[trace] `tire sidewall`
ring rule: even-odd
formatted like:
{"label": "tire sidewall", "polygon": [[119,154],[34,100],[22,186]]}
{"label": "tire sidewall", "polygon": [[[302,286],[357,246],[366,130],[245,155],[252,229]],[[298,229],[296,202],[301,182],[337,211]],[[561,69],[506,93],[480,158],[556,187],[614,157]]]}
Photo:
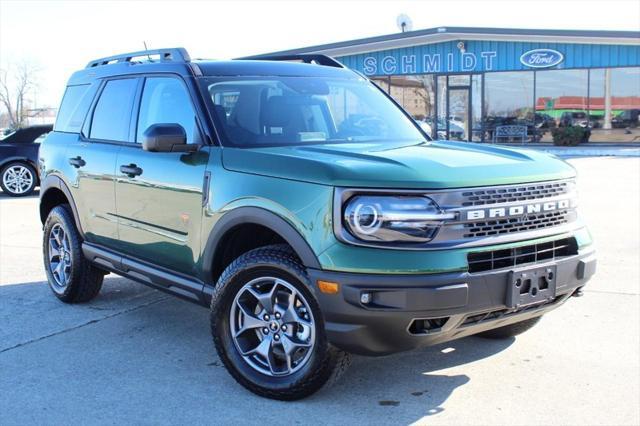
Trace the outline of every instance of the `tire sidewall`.
{"label": "tire sidewall", "polygon": [[[14,162],[7,164],[1,168],[0,173],[0,186],[5,194],[14,197],[21,197],[29,195],[33,192],[38,183],[38,177],[36,172],[34,168],[29,164],[22,162]],[[16,166],[20,166],[28,169],[32,176],[33,180],[31,187],[26,191],[22,193],[15,193],[9,190],[4,184],[4,176],[8,169]]]}
{"label": "tire sidewall", "polygon": [[[254,386],[273,392],[285,391],[317,379],[324,383],[331,373],[331,369],[325,368],[328,361],[328,343],[324,331],[324,320],[317,301],[309,287],[307,275],[299,273],[295,268],[289,268],[281,264],[257,263],[246,263],[221,283],[217,297],[212,300],[212,331],[216,347],[221,358],[233,376],[242,383],[244,379]],[[244,285],[253,279],[267,276],[284,279],[293,286],[304,296],[313,315],[315,326],[315,344],[312,354],[301,369],[290,375],[283,377],[265,375],[252,368],[244,359],[236,347],[232,338],[229,324],[230,310],[236,295]]]}
{"label": "tire sidewall", "polygon": [[[82,266],[81,239],[76,229],[68,207],[61,205],[52,209],[46,220],[43,233],[43,260],[49,286],[51,289],[59,298],[66,299],[72,298],[78,290],[79,280],[82,273]],[[71,268],[69,283],[63,288],[56,285],[55,280],[49,266],[49,237],[51,230],[56,224],[60,225],[68,237],[71,256]]]}

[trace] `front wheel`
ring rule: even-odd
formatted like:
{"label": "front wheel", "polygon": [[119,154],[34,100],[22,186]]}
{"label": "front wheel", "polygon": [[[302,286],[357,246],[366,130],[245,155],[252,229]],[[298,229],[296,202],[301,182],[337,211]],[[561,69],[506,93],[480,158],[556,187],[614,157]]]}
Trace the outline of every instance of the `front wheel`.
{"label": "front wheel", "polygon": [[541,317],[533,318],[505,326],[483,332],[478,334],[477,336],[492,339],[505,339],[509,338],[514,337],[525,332],[530,329],[534,326],[540,321]]}
{"label": "front wheel", "polygon": [[317,391],[329,381],[333,382],[349,365],[349,355],[331,346],[326,339],[322,314],[309,286],[306,272],[291,249],[283,245],[275,245],[256,249],[242,255],[226,268],[217,285],[211,302],[211,327],[214,343],[222,361],[232,376],[244,387],[261,396],[282,400],[294,400],[303,398]]}

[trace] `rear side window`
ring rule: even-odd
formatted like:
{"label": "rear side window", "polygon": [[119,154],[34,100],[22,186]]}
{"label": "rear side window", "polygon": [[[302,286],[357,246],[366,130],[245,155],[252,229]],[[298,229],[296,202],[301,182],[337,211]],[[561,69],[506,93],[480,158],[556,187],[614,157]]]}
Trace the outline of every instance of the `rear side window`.
{"label": "rear side window", "polygon": [[95,139],[115,141],[129,141],[129,130],[131,115],[138,79],[120,79],[108,81],[104,88],[96,105],[93,115],[90,132],[90,138]]}
{"label": "rear side window", "polygon": [[54,130],[62,132],[79,133],[83,124],[84,119],[89,108],[95,92],[95,86],[93,89],[89,83],[84,85],[68,86],[65,92],[56,120]]}

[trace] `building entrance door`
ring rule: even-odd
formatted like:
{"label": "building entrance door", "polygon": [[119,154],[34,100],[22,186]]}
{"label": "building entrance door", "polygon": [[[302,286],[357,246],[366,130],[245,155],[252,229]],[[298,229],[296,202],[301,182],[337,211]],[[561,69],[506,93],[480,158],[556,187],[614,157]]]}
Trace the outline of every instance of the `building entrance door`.
{"label": "building entrance door", "polygon": [[437,125],[439,138],[462,141],[482,141],[481,109],[482,89],[482,75],[457,74],[439,76],[437,88],[438,96],[438,116]]}
{"label": "building entrance door", "polygon": [[447,116],[448,126],[448,139],[453,140],[469,141],[471,116],[470,99],[469,87],[450,87],[448,91],[448,111]]}

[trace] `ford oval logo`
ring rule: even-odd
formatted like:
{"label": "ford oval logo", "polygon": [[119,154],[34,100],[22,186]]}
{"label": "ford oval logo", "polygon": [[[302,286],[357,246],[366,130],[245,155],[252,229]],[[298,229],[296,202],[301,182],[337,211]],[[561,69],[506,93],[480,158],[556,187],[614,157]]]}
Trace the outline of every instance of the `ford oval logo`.
{"label": "ford oval logo", "polygon": [[520,58],[521,63],[527,67],[538,68],[543,68],[552,67],[561,63],[564,58],[563,54],[555,50],[549,49],[535,49],[524,53]]}

